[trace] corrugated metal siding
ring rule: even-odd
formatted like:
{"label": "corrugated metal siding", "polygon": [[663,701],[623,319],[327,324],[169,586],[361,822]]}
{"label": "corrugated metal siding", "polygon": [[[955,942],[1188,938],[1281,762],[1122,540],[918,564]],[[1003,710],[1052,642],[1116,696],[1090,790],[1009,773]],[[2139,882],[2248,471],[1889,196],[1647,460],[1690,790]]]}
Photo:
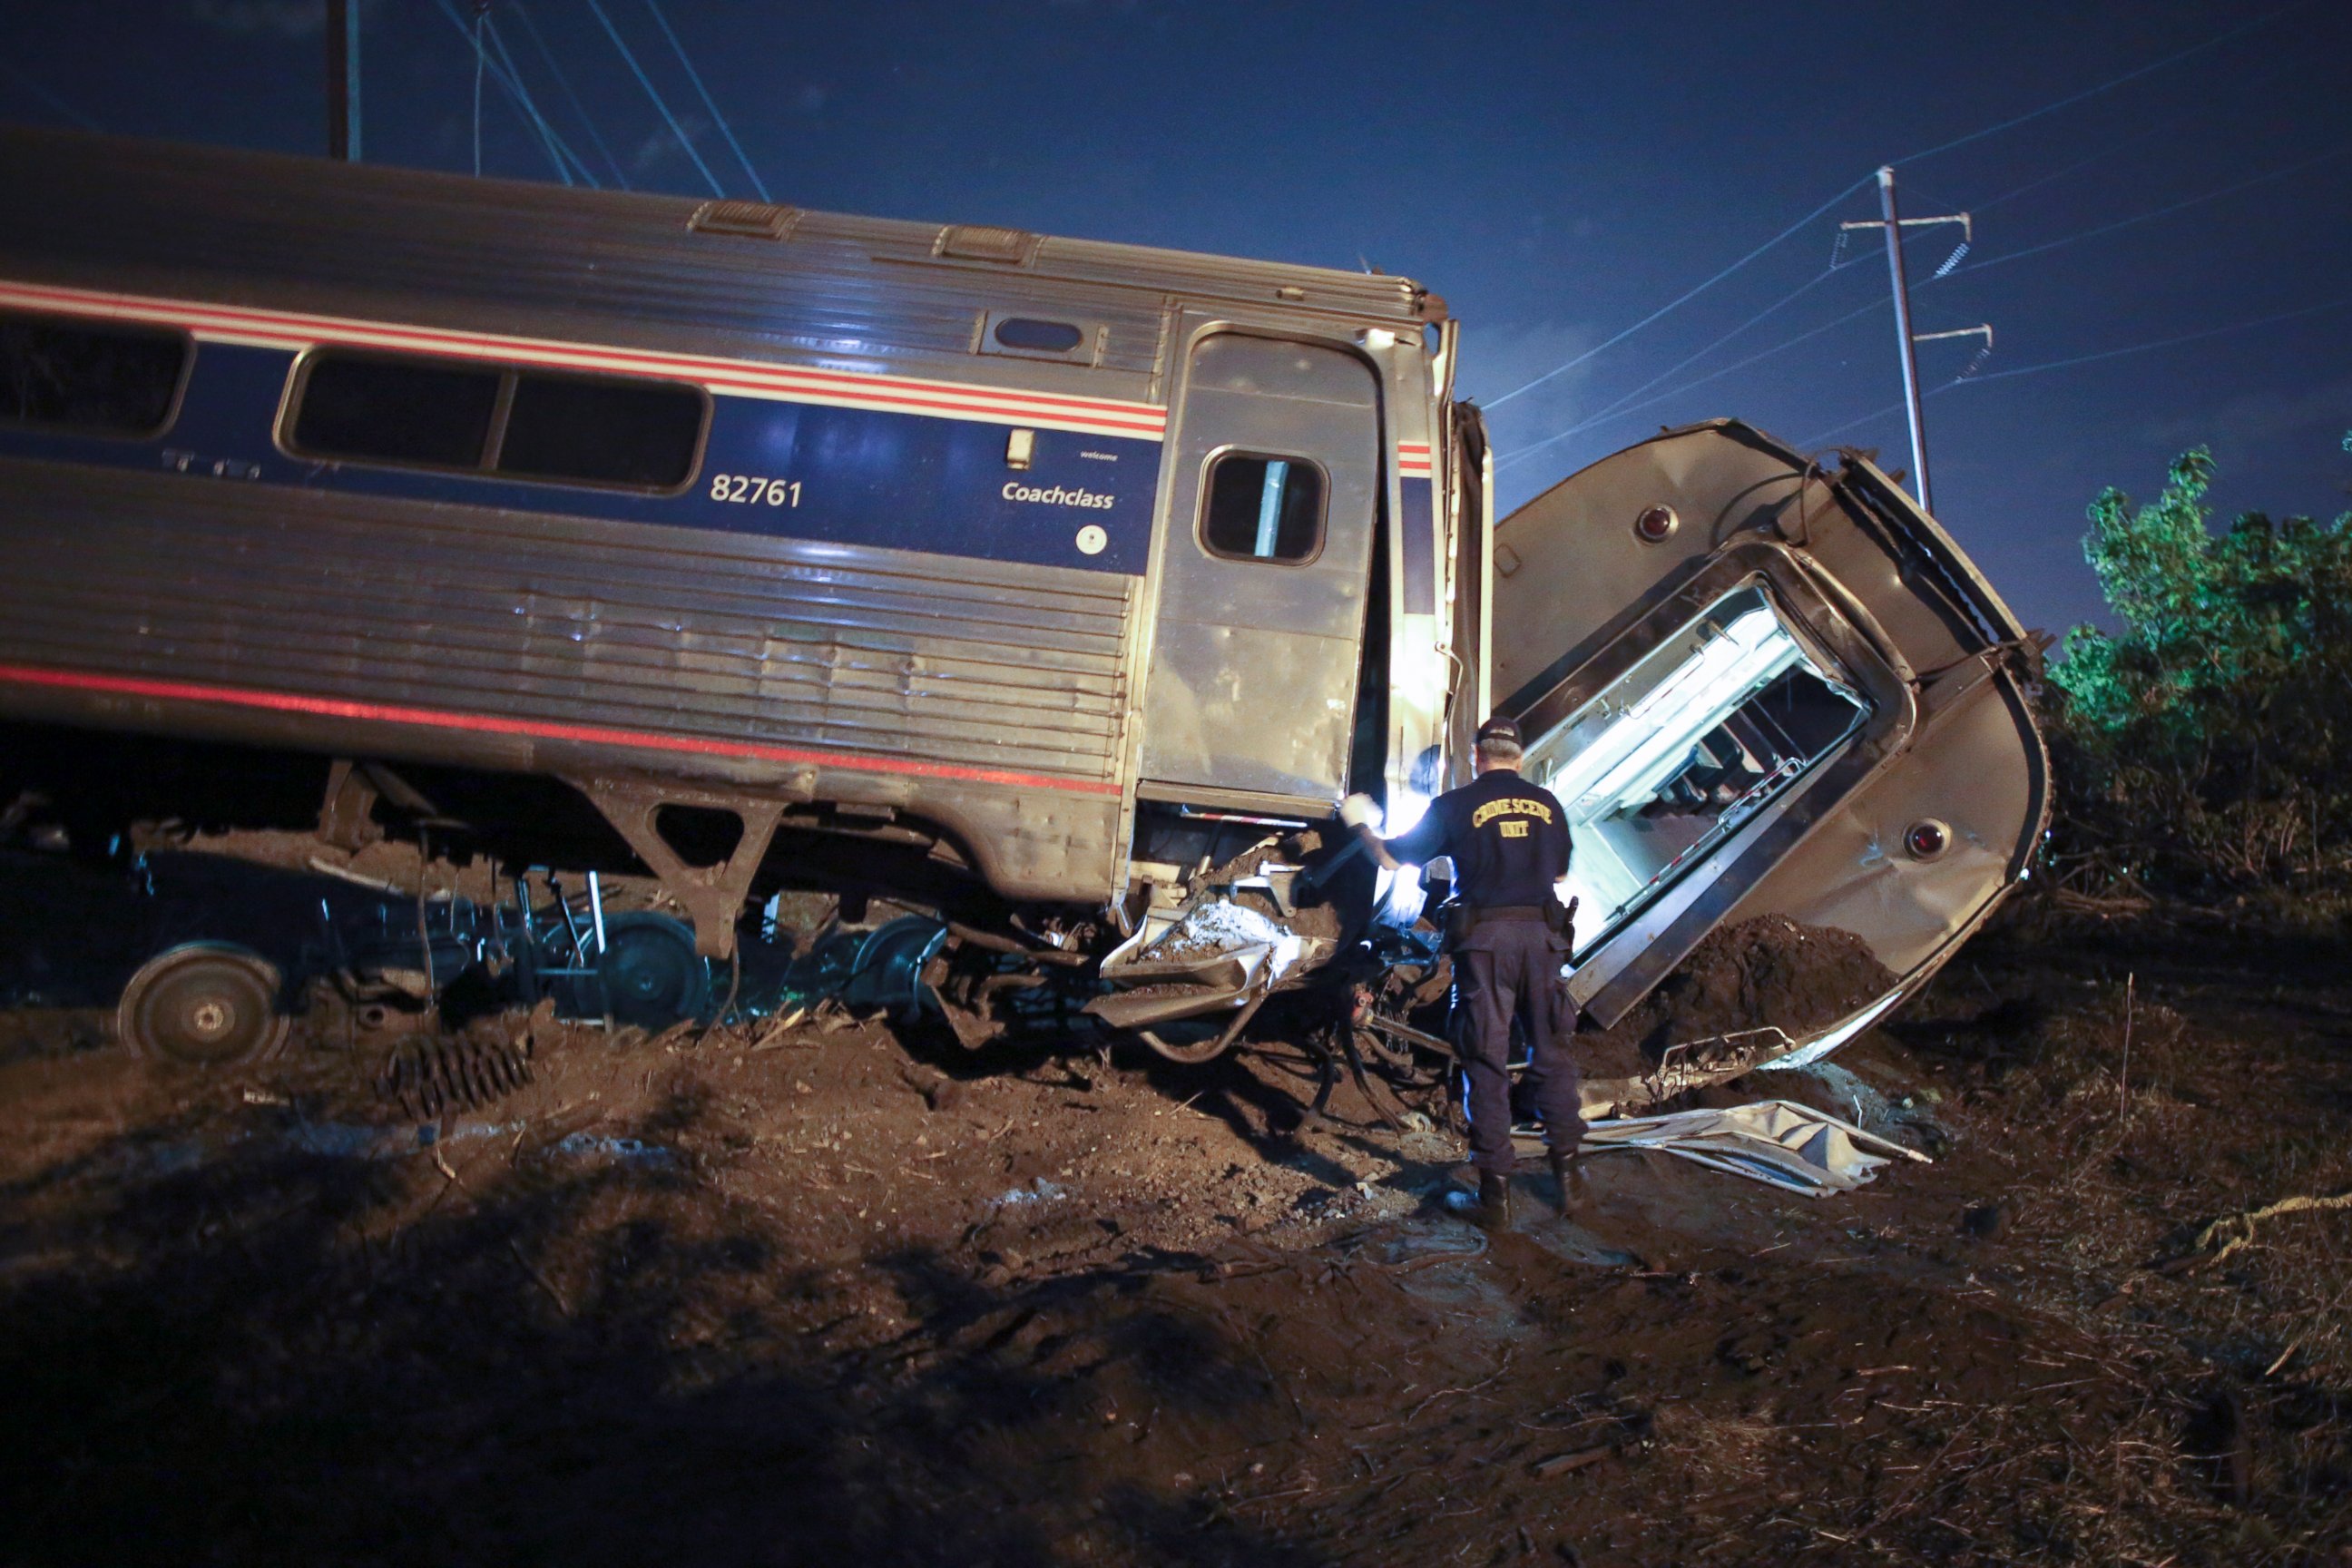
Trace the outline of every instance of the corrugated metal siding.
{"label": "corrugated metal siding", "polygon": [[[784,242],[689,232],[695,200],[499,182],[202,148],[0,129],[0,269],[43,280],[401,321],[871,371],[897,369],[1041,390],[1147,397],[1171,296],[1250,304],[1265,319],[1336,311],[1387,321],[1417,321],[1418,289],[1406,279],[1094,242],[1047,239],[1024,268],[935,258],[940,226],[810,213]],[[979,310],[1031,304],[1108,326],[1099,366],[989,357],[969,352]],[[1303,301],[1277,300],[1284,287],[1303,290]]]}
{"label": "corrugated metal siding", "polygon": [[255,491],[232,482],[0,461],[7,512],[0,534],[0,661],[812,749],[876,759],[1003,770],[1091,784],[1116,784],[1130,673],[1127,664],[1135,580],[1095,574],[872,550],[382,501],[346,494]]}

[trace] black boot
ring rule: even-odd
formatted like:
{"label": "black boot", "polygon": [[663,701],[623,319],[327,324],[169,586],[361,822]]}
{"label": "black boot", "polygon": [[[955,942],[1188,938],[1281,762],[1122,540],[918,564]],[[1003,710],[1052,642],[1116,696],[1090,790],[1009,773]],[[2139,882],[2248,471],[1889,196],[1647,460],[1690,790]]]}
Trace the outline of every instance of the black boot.
{"label": "black boot", "polygon": [[1511,1222],[1509,1181],[1506,1175],[1483,1172],[1478,1173],[1475,1194],[1460,1187],[1448,1188],[1442,1200],[1443,1206],[1450,1213],[1490,1231],[1497,1232],[1508,1229]]}
{"label": "black boot", "polygon": [[1580,1158],[1574,1152],[1554,1152],[1550,1155],[1550,1165],[1558,1185],[1558,1211],[1562,1217],[1569,1217],[1586,1205],[1591,1196]]}
{"label": "black boot", "polygon": [[1479,1224],[1489,1229],[1510,1229],[1510,1179],[1506,1175],[1496,1175],[1493,1171],[1482,1171],[1477,1179],[1477,1205],[1479,1209]]}
{"label": "black boot", "polygon": [[1495,1173],[1482,1172],[1479,1180],[1477,1211],[1474,1216],[1475,1222],[1491,1232],[1507,1231],[1511,1226],[1511,1196],[1508,1177]]}

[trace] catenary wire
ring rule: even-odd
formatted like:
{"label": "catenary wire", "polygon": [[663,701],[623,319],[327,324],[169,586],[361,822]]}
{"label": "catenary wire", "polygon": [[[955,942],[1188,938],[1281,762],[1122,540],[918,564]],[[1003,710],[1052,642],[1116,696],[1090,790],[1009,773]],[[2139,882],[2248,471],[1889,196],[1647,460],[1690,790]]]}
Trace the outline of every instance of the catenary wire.
{"label": "catenary wire", "polygon": [[[1592,427],[1634,407],[1648,405],[1633,402],[1662,382],[1716,351],[1806,294],[1851,263],[1832,263],[1831,267],[1692,353],[1559,433],[1562,437]],[[1682,384],[1664,395],[1673,395],[1700,382]],[[1713,379],[1713,374],[1700,380]]]}
{"label": "catenary wire", "polygon": [[2031,110],[1892,162],[1898,167],[1925,160],[1999,133],[2094,98],[2267,26],[2308,5],[2311,0],[2299,0],[2154,62]]}
{"label": "catenary wire", "polygon": [[2146,353],[2237,331],[2245,331],[2342,309],[2352,304],[2352,294],[2323,303],[2128,346],[1983,374],[1964,379],[1973,382],[1989,382],[2049,372],[2141,353]]}
{"label": "catenary wire", "polygon": [[2031,247],[1984,258],[1955,269],[1955,276],[1969,275],[1988,268],[2042,253],[2214,201],[2282,178],[2352,152],[2352,142],[2347,142],[2285,166],[2199,195]]}
{"label": "catenary wire", "polygon": [[[487,66],[488,73],[518,104],[528,120],[540,124],[535,110],[529,107],[527,91],[498,63],[488,60],[486,56],[478,56],[478,60]],[[438,10],[471,47],[474,43],[474,31],[459,15],[452,0],[436,0]],[[548,142],[542,147],[557,164],[559,175],[563,175],[562,160],[570,149],[560,147],[560,142]],[[478,168],[478,135],[477,141],[477,161]]]}
{"label": "catenary wire", "polygon": [[1601,343],[1486,404],[1489,412],[1516,397],[1574,368],[1636,333],[1730,276],[1817,220],[1869,182],[1867,178],[1854,182],[1766,242],[1682,295]]}
{"label": "catenary wire", "polygon": [[472,88],[472,174],[477,179],[482,175],[482,105],[484,79],[487,67],[487,55],[484,46],[484,30],[488,11],[488,0],[475,0],[475,16],[470,37],[476,61]]}
{"label": "catenary wire", "polygon": [[582,177],[593,187],[599,185],[593,174],[571,149],[562,142],[538,108],[511,54],[493,21],[485,16],[485,32],[511,85],[509,91],[555,162],[560,177],[568,187],[576,184],[572,169],[576,165]]}
{"label": "catenary wire", "polygon": [[[1897,160],[1897,163],[1914,163],[1993,135],[2086,100],[2267,26],[2309,4],[2309,0],[2299,0],[2147,65],[2042,106]],[[1633,334],[1724,279],[1814,220],[1867,181],[1865,177],[1800,221],[1684,295],[1600,344],[1494,399],[1485,406],[1490,412],[1513,398],[1569,371]]]}
{"label": "catenary wire", "polygon": [[[2158,350],[2352,307],[2352,295],[2318,304],[2140,343],[1954,379],[1929,389],[1922,396],[1934,396],[1959,386],[2042,374]],[[1828,438],[1900,411],[1906,405],[1899,401],[1850,420],[1796,443],[1800,449],[1812,449]]]}
{"label": "catenary wire", "polygon": [[689,159],[717,196],[724,197],[724,190],[688,136],[628,45],[613,23],[599,0],[586,0],[589,9],[596,17]]}
{"label": "catenary wire", "polygon": [[1888,300],[1875,300],[1774,345],[1639,403],[1586,421],[1496,459],[1497,472],[1606,418],[1613,418],[1664,402],[1783,352],[1804,342],[1871,313],[1891,308]]}
{"label": "catenary wire", "polygon": [[770,193],[692,62],[684,47],[655,0],[644,1],[711,116],[714,123],[750,178],[755,191],[762,202],[771,202]]}
{"label": "catenary wire", "polygon": [[[1997,195],[1969,205],[1965,210],[1979,214],[2073,174],[2121,151],[2177,128],[2170,121],[2161,120],[2053,173],[2042,174]],[[2242,89],[2247,94],[2257,93],[2286,76],[2306,69],[2304,60],[2293,58],[2276,68],[2259,77]]]}
{"label": "catenary wire", "polygon": [[[2274,171],[2147,212],[2102,225],[2016,251],[2002,253],[1921,280],[1921,288],[1952,276],[1964,276],[1990,266],[2039,254],[2193,207],[2292,174],[2318,163],[2352,152],[2351,142]],[[1877,307],[1874,305],[1832,321],[1644,401],[1628,405],[1622,398],[1552,437],[1508,454],[1498,455],[1497,471],[1538,451],[1608,420],[1663,402],[1791,347]],[[1871,415],[1837,428],[1842,430],[1880,416]],[[1985,380],[1996,377],[1980,375],[1965,379]],[[2020,374],[2011,370],[1995,375]]]}
{"label": "catenary wire", "polygon": [[590,113],[551,51],[522,0],[507,0],[508,8],[522,24],[531,44],[585,129],[587,136],[610,168],[615,184],[624,190],[631,189],[625,170],[598,131],[594,117]]}

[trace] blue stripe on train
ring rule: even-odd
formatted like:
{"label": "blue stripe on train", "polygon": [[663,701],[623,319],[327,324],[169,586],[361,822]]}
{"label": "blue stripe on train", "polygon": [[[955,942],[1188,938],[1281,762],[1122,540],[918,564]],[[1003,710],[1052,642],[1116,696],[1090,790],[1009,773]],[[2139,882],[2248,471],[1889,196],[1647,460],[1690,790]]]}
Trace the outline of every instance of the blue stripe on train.
{"label": "blue stripe on train", "polygon": [[1433,531],[1434,507],[1434,480],[1408,477],[1401,481],[1402,560],[1401,584],[1402,610],[1411,615],[1437,613],[1435,545]]}
{"label": "blue stripe on train", "polygon": [[[682,495],[655,496],[475,476],[294,460],[278,450],[270,437],[293,357],[288,351],[201,343],[174,426],[154,442],[124,441],[0,426],[0,454],[144,469],[168,468],[409,500],[817,541],[1138,574],[1148,564],[1160,448],[1156,441],[1036,429],[1032,467],[1016,472],[1005,465],[1009,427],[959,419],[714,395],[710,434],[696,482]],[[714,478],[721,474],[797,483],[798,505],[714,500]],[[1109,504],[1070,504],[1080,494]],[[1061,491],[1064,500],[1018,500]]]}

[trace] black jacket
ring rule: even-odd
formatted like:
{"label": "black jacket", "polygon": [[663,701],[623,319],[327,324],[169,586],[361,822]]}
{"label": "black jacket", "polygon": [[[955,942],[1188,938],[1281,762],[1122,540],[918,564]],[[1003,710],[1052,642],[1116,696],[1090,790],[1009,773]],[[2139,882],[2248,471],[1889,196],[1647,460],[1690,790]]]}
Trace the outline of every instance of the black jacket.
{"label": "black jacket", "polygon": [[1549,791],[1528,783],[1513,769],[1494,767],[1466,785],[1436,797],[1419,825],[1384,844],[1398,861],[1419,865],[1449,855],[1455,867],[1455,888],[1463,902],[1475,908],[1543,907],[1553,899],[1555,885],[1569,868],[1572,847],[1562,805]]}

